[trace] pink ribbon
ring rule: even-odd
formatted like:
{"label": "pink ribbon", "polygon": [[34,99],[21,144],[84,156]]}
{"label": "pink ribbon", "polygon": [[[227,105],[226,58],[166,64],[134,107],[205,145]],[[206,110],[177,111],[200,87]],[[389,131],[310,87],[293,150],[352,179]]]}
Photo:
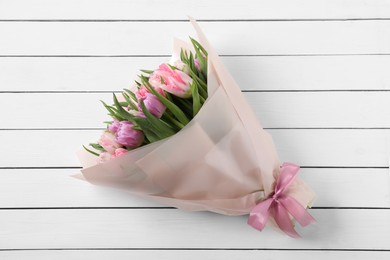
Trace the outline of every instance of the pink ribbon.
{"label": "pink ribbon", "polygon": [[280,229],[290,236],[296,238],[301,236],[295,231],[290,215],[302,226],[306,226],[316,221],[297,200],[285,193],[290,184],[294,181],[298,174],[299,166],[291,163],[284,163],[281,167],[281,171],[277,181],[276,179],[275,191],[269,195],[266,199],[258,203],[251,211],[248,220],[248,224],[259,231],[263,230],[270,215],[274,218]]}

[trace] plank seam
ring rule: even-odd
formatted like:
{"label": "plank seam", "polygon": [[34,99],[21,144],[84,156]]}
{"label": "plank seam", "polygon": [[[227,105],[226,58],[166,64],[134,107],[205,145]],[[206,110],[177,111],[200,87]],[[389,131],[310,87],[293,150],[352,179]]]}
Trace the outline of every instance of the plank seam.
{"label": "plank seam", "polygon": [[[384,17],[379,18],[371,17],[366,18],[302,18],[280,19],[197,19],[197,22],[203,23],[226,22],[343,22],[366,21],[389,21],[390,18]],[[55,23],[62,22],[66,23],[71,22],[77,22],[100,23],[102,22],[107,23],[115,22],[136,23],[140,22],[145,23],[158,23],[156,22],[165,23],[175,23],[190,22],[186,19],[0,19],[0,22],[57,22]]]}
{"label": "plank seam", "polygon": [[[80,166],[0,166],[0,170],[11,170],[30,169],[82,169],[82,167]],[[389,166],[300,166],[300,168],[305,169],[389,169]]]}
{"label": "plank seam", "polygon": [[[0,211],[6,211],[8,210],[12,211],[22,210],[175,210],[182,211],[174,207],[157,206],[153,207],[140,207],[142,206],[134,207],[125,207],[127,206],[119,207],[99,207],[93,206],[91,207],[4,207],[0,208]],[[310,210],[390,210],[390,207],[311,207]]]}
{"label": "plank seam", "polygon": [[390,252],[390,249],[382,249],[360,248],[355,249],[349,248],[316,248],[312,249],[302,248],[0,248],[0,251],[69,251],[73,250],[82,251],[82,250],[89,251],[97,251],[108,250],[113,251],[117,250],[140,251],[202,251],[261,251],[344,251],[351,252],[349,251],[366,252]]}
{"label": "plank seam", "polygon": [[[304,92],[302,93],[323,92],[390,92],[390,89],[303,89],[269,90],[245,90],[245,89],[241,92],[248,93],[299,93]],[[123,91],[119,90],[57,90],[41,90],[43,91],[37,90],[32,91],[24,90],[7,90],[1,91],[0,89],[0,94],[89,94],[112,93],[119,93]]]}
{"label": "plank seam", "polygon": [[[389,130],[390,128],[390,127],[265,127],[262,129],[267,130]],[[31,131],[60,130],[66,130],[64,131],[71,130],[103,130],[106,128],[100,127],[94,127],[76,128],[70,127],[68,128],[0,128],[0,131],[23,131],[27,130]]]}
{"label": "plank seam", "polygon": [[[21,55],[16,54],[8,55],[0,54],[0,58],[133,58],[131,57],[140,58],[151,58],[166,57],[168,58],[172,56],[169,54],[132,54],[110,55],[95,55],[91,54],[75,55],[30,55],[25,54]],[[390,56],[390,53],[316,53],[304,53],[300,54],[220,54],[219,57],[303,57],[310,56],[316,57],[339,56]]]}

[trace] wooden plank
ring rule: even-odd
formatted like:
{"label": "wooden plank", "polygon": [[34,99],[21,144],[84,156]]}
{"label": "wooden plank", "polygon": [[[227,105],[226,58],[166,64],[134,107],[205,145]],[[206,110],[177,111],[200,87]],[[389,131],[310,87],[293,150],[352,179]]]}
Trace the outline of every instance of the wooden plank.
{"label": "wooden plank", "polygon": [[[247,57],[221,57],[224,63],[243,90],[335,90],[390,89],[390,76],[387,69],[390,65],[390,56],[263,56]],[[161,63],[169,61],[167,57],[131,57],[109,58],[105,57],[73,58],[69,57],[63,58],[8,58],[2,57],[0,61],[0,91],[68,91],[119,90],[128,86],[140,69],[154,69]]]}
{"label": "wooden plank", "polygon": [[[278,129],[267,131],[273,136],[281,161],[293,162],[303,166],[331,166],[354,167],[388,167],[390,148],[390,129]],[[101,130],[66,130],[22,131],[4,130],[0,132],[0,140],[3,152],[0,167],[71,167],[80,165],[74,153],[84,144],[96,141],[101,134]]]}
{"label": "wooden plank", "polygon": [[3,0],[0,4],[0,19],[140,19],[144,20],[155,19],[187,19],[186,15],[189,14],[199,19],[309,19],[327,19],[366,18],[389,18],[389,1],[379,0],[369,4],[363,0],[350,1],[322,0],[313,2],[308,0],[296,0],[292,1],[284,0],[271,1],[265,0],[245,0],[240,2],[232,0],[219,0],[209,1],[205,0],[191,1],[167,0],[163,2],[136,0],[129,1],[89,0],[80,1],[74,0],[63,1],[59,0],[52,1],[48,0],[29,1],[9,0]]}
{"label": "wooden plank", "polygon": [[[264,127],[269,128],[296,128],[363,127],[390,127],[390,92],[347,92],[268,92],[244,93],[247,99]],[[1,93],[0,97],[0,109],[4,111],[12,107],[12,113],[5,113],[5,117],[0,123],[0,129],[47,128],[105,128],[103,122],[110,119],[105,108],[98,100],[103,100],[109,104],[113,103],[112,98],[112,93]]]}
{"label": "wooden plank", "polygon": [[254,248],[303,249],[365,249],[390,250],[390,210],[380,210],[376,209],[364,210],[317,209],[309,211],[317,219],[317,224],[304,228],[296,227],[304,239],[293,239],[268,227],[261,233],[246,224],[247,216],[231,217],[205,212],[187,212],[171,209],[157,209],[79,210],[0,210],[0,222],[5,223],[0,234],[1,249],[36,248]]}
{"label": "wooden plank", "polygon": [[[140,198],[122,191],[98,187],[71,177],[79,171],[75,169],[1,169],[0,174],[0,208],[30,208],[67,207],[159,207],[164,205]],[[299,176],[315,190],[317,197],[314,203],[314,207],[337,207],[390,208],[390,199],[389,174],[388,169],[321,169],[301,169]]]}
{"label": "wooden plank", "polygon": [[[202,22],[201,25],[210,41],[216,48],[220,54],[265,55],[280,55],[323,54],[327,55],[340,54],[370,54],[375,53],[386,54],[390,53],[390,20],[371,21],[350,21],[310,22],[306,21],[289,23],[281,22]],[[0,29],[0,35],[5,35],[0,44],[0,55],[147,55],[170,54],[172,47],[172,38],[176,36],[185,39],[194,32],[189,22],[118,22],[114,23],[106,22],[72,22],[68,23],[58,22],[2,22]],[[244,41],[237,41],[237,39],[249,39]]]}
{"label": "wooden plank", "polygon": [[114,259],[118,260],[137,259],[158,259],[163,260],[182,259],[193,260],[204,259],[227,260],[245,259],[249,260],[266,259],[272,260],[275,259],[293,259],[310,260],[314,258],[319,260],[332,259],[357,260],[375,259],[378,260],[387,260],[390,256],[390,252],[338,251],[280,251],[276,250],[72,250],[60,251],[56,250],[32,251],[6,251],[0,252],[0,258],[10,260],[28,259],[33,260],[50,260],[55,259],[59,260],[78,259],[90,260],[103,259]]}

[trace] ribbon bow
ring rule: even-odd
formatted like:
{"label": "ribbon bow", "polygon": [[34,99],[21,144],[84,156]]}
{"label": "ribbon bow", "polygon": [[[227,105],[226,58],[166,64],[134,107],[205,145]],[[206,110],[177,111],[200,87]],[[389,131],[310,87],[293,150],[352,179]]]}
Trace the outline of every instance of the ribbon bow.
{"label": "ribbon bow", "polygon": [[316,221],[297,200],[285,193],[286,189],[293,183],[298,174],[299,166],[291,163],[284,163],[281,167],[281,171],[277,181],[276,179],[275,191],[268,196],[267,199],[260,201],[251,211],[248,220],[248,224],[259,231],[263,230],[270,215],[274,218],[280,229],[290,236],[296,238],[301,237],[295,230],[289,215],[296,219],[299,224],[304,227]]}

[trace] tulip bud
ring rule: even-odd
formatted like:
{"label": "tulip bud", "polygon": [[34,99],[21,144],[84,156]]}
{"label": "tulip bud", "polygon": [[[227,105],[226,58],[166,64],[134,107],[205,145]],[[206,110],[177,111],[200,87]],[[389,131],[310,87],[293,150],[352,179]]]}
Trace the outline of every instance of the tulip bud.
{"label": "tulip bud", "polygon": [[110,132],[115,134],[118,131],[120,123],[118,120],[114,119],[110,125],[109,123],[108,129]]}
{"label": "tulip bud", "polygon": [[142,143],[144,139],[144,135],[142,131],[137,130],[133,129],[133,124],[127,121],[121,121],[120,124],[119,129],[116,134],[116,142],[126,147],[132,148],[136,148],[140,146]]}
{"label": "tulip bud", "polygon": [[113,133],[106,131],[105,131],[100,138],[98,142],[104,149],[107,152],[111,154],[115,151],[115,149],[119,148],[120,146],[115,139],[115,137]]}
{"label": "tulip bud", "polygon": [[[143,99],[144,104],[146,108],[150,113],[158,118],[159,118],[162,116],[166,109],[165,105],[161,103],[161,101],[154,95],[150,93],[147,93],[144,98],[140,100],[139,101],[140,103]],[[143,112],[142,111],[142,110],[139,102],[139,111]]]}
{"label": "tulip bud", "polygon": [[115,158],[120,156],[128,152],[128,150],[122,148],[118,148],[118,150],[117,148],[113,154],[112,154],[111,158]]}
{"label": "tulip bud", "polygon": [[161,64],[158,69],[153,72],[150,77],[149,82],[154,88],[160,88],[176,96],[183,98],[189,98],[191,95],[191,88],[190,86],[192,82],[192,78],[185,73],[179,70],[175,70],[170,67],[166,64]]}
{"label": "tulip bud", "polygon": [[194,59],[194,64],[197,70],[200,71],[200,64],[198,59]]}

